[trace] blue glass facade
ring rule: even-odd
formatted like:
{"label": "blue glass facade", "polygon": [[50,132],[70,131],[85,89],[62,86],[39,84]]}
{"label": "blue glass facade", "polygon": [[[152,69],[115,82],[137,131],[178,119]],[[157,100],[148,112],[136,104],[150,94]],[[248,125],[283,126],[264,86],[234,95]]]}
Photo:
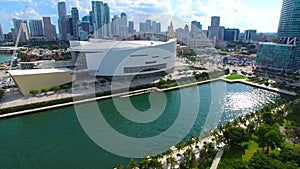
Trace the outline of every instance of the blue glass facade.
{"label": "blue glass facade", "polygon": [[277,70],[296,70],[300,69],[300,46],[293,45],[289,45],[270,43],[260,43],[258,47],[259,47],[259,49],[257,53],[257,58],[256,62],[257,66],[262,67],[269,68]]}
{"label": "blue glass facade", "polygon": [[300,0],[284,0],[283,3],[280,18],[278,29],[278,38],[293,37],[291,38],[296,37],[299,39],[300,39]]}
{"label": "blue glass facade", "polygon": [[300,46],[299,42],[300,38],[300,0],[284,0],[283,2],[278,30],[277,35],[279,39],[286,38],[297,38],[298,44],[286,44],[264,43],[260,43],[258,47],[257,58],[256,62],[258,67],[263,67],[275,70],[295,71],[300,69]]}

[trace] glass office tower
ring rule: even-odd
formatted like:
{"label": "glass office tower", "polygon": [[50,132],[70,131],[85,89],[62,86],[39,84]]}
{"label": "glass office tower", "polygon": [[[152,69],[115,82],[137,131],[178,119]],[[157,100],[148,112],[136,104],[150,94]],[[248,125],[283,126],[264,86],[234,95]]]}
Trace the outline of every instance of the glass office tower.
{"label": "glass office tower", "polygon": [[300,46],[299,42],[300,38],[300,0],[284,0],[283,2],[277,35],[278,39],[286,39],[282,40],[282,44],[270,43],[259,43],[256,62],[258,67],[262,68],[266,68],[275,70],[286,71],[290,71],[294,72],[300,69]]}

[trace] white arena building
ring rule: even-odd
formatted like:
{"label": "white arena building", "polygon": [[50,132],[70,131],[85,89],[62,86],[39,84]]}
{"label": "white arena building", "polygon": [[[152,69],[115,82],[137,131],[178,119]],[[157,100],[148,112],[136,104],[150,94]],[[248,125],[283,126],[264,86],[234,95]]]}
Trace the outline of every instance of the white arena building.
{"label": "white arena building", "polygon": [[[156,41],[122,41],[100,40],[93,39],[87,42],[85,41],[70,41],[70,50],[72,53],[74,61],[76,58],[78,63],[75,63],[75,68],[76,72],[85,71],[91,71],[96,73],[95,76],[130,76],[150,74],[159,72],[170,71],[175,67],[176,49],[176,39],[172,39],[166,42]],[[67,69],[28,69],[26,70],[10,70],[9,73],[13,79],[23,95],[28,95],[31,90],[40,90],[43,88],[49,88],[74,81],[76,77],[73,76],[73,70]],[[77,65],[84,65],[82,69]]]}
{"label": "white arena building", "polygon": [[70,41],[70,50],[75,57],[78,58],[76,62],[83,62],[75,64],[78,65],[86,64],[86,69],[90,71],[95,71],[97,76],[120,76],[141,75],[154,73],[172,70],[175,66],[176,50],[176,39],[172,39],[166,42],[156,41],[118,41],[89,39],[91,40],[87,42],[83,41]]}

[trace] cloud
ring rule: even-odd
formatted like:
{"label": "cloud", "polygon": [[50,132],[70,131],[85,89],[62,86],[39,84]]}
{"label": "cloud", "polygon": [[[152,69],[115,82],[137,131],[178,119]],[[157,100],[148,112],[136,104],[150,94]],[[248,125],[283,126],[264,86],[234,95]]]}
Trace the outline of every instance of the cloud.
{"label": "cloud", "polygon": [[33,19],[41,19],[42,17],[39,13],[35,11],[36,10],[30,7],[28,7],[23,11],[19,12],[15,12],[13,17],[23,19],[28,19],[26,18]]}

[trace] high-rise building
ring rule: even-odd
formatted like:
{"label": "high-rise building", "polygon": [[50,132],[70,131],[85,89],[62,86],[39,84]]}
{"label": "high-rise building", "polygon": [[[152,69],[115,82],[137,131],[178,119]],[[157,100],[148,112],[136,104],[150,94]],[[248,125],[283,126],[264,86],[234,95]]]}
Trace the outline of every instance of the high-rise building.
{"label": "high-rise building", "polygon": [[152,21],[152,32],[157,34],[161,32],[161,23],[154,21]]}
{"label": "high-rise building", "polygon": [[[56,33],[55,26],[51,24],[51,18],[49,17],[43,17],[44,32],[45,40],[48,41],[52,41],[56,40]],[[54,26],[54,30],[53,28]]]}
{"label": "high-rise building", "polygon": [[212,16],[211,19],[211,26],[208,27],[208,37],[211,38],[215,38],[217,40],[223,40],[224,36],[224,30],[225,28],[221,26],[220,28],[220,17],[218,16]]}
{"label": "high-rise building", "polygon": [[95,38],[99,38],[107,36],[110,36],[110,10],[108,4],[101,1],[92,1],[92,8],[93,26],[94,36]]}
{"label": "high-rise building", "polygon": [[189,28],[187,24],[186,24],[184,28],[185,33],[189,34]]}
{"label": "high-rise building", "polygon": [[277,37],[281,40],[280,43],[259,43],[258,47],[257,58],[256,62],[258,67],[281,71],[289,71],[295,72],[300,70],[300,46],[297,42],[300,37],[300,0],[284,0],[282,6],[280,19],[279,23]]}
{"label": "high-rise building", "polygon": [[152,21],[150,20],[146,20],[146,32],[152,32]]}
{"label": "high-rise building", "polygon": [[67,19],[66,6],[65,2],[58,2],[58,18],[59,34],[60,40],[62,40],[66,41],[67,39],[67,24],[68,20]]}
{"label": "high-rise building", "polygon": [[[16,41],[18,37],[18,35],[20,35],[19,40],[21,42],[25,42],[29,40],[29,32],[28,25],[26,20],[24,20],[13,18],[13,22],[14,28],[12,31],[13,31],[13,40]],[[19,32],[20,30],[20,34]]]}
{"label": "high-rise building", "polygon": [[225,28],[224,26],[220,26],[219,29],[219,31],[218,40],[222,40],[223,42],[224,38],[224,34]]}
{"label": "high-rise building", "polygon": [[224,30],[224,41],[232,42],[237,41],[239,40],[239,36],[240,32],[239,29],[228,29],[230,28]]}
{"label": "high-rise building", "polygon": [[78,9],[75,7],[74,6],[71,10],[72,24],[72,33],[71,33],[73,36],[73,40],[77,40],[79,39],[78,26],[79,20],[79,16]]}
{"label": "high-rise building", "polygon": [[202,30],[202,26],[200,22],[194,21],[192,21],[191,24],[191,34],[199,32]]}
{"label": "high-rise building", "polygon": [[147,28],[146,23],[139,23],[139,31],[142,32],[147,32]]}
{"label": "high-rise building", "polygon": [[293,37],[297,37],[297,39],[300,39],[300,1],[298,0],[284,0],[283,3],[280,18],[277,35],[278,35],[278,38]]}
{"label": "high-rise building", "polygon": [[88,33],[93,34],[94,34],[94,24],[93,11],[90,11],[89,13],[89,17],[90,21],[89,19],[90,27],[90,32]]}
{"label": "high-rise building", "polygon": [[119,28],[119,34],[121,38],[123,38],[127,37],[128,32],[127,21],[127,16],[124,12],[120,14],[122,15],[121,16],[120,21],[118,26]]}
{"label": "high-rise building", "polygon": [[134,32],[134,22],[132,21],[128,21],[128,33],[130,34],[134,34],[135,30]]}
{"label": "high-rise building", "polygon": [[244,40],[245,42],[249,42],[255,39],[257,32],[256,30],[250,30],[252,29],[248,30],[245,30],[244,33]]}
{"label": "high-rise building", "polygon": [[122,39],[126,38],[128,33],[127,19],[127,15],[125,13],[121,13],[120,17],[116,15],[114,15],[113,19],[112,17],[111,30],[111,35],[115,37],[118,37]]}
{"label": "high-rise building", "polygon": [[175,38],[175,34],[174,29],[172,22],[172,20],[170,26],[168,26],[168,30],[167,37],[168,40],[174,38]]}
{"label": "high-rise building", "polygon": [[212,16],[211,19],[211,26],[218,26],[216,27],[220,26],[220,17],[218,16]]}
{"label": "high-rise building", "polygon": [[52,24],[51,27],[53,28],[51,30],[53,39],[54,41],[57,40],[56,26]]}
{"label": "high-rise building", "polygon": [[42,20],[29,20],[30,34],[30,35],[32,38],[36,37],[34,38],[39,37],[43,37],[44,35],[43,31],[43,27]]}
{"label": "high-rise building", "polygon": [[0,25],[0,41],[4,41],[4,34],[3,33],[1,23]]}

